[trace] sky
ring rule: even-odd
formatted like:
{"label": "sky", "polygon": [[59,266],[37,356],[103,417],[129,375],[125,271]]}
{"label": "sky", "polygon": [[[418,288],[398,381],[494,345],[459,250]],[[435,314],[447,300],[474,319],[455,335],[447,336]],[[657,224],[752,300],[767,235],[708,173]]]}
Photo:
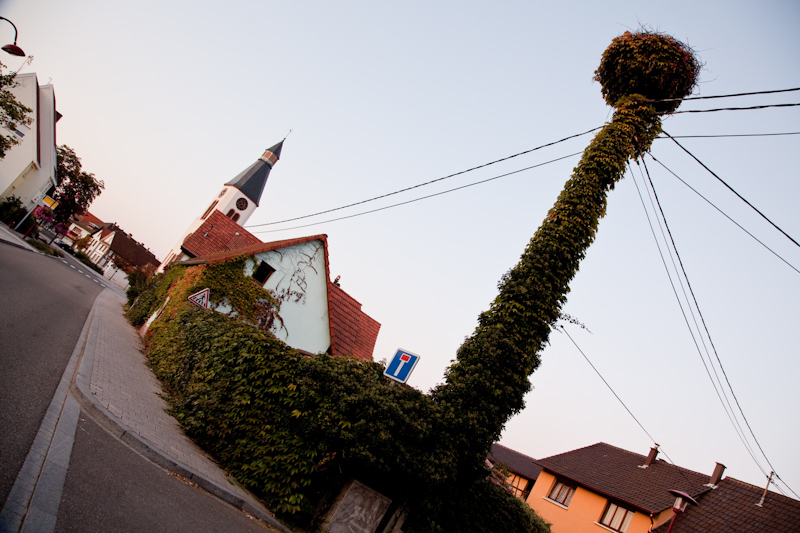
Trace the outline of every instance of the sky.
{"label": "sky", "polygon": [[[327,233],[331,274],[382,325],[373,357],[387,360],[400,347],[422,356],[408,383],[425,392],[441,381],[460,344],[496,295],[499,278],[515,264],[577,163],[577,156],[500,177],[584,150],[590,134],[371,203],[293,222],[258,226],[351,204],[434,180],[602,126],[612,115],[592,77],[604,50],[616,35],[644,26],[669,34],[693,47],[704,64],[696,96],[800,88],[800,3],[792,0],[544,2],[530,1],[342,2],[202,1],[141,2],[0,0],[0,15],[13,21],[19,31],[17,44],[35,59],[21,71],[37,73],[40,84],[53,83],[59,112],[58,143],[70,146],[106,188],[90,209],[101,220],[115,222],[163,259],[191,222],[202,213],[221,187],[290,132],[248,229],[265,241]],[[576,276],[563,311],[584,323],[553,332],[522,411],[508,422],[500,443],[538,459],[602,441],[644,455],[656,441],[671,462],[710,475],[717,461],[727,466],[726,475],[763,487],[774,468],[782,493],[800,492],[800,399],[797,324],[800,313],[800,247],[776,230],[668,138],[654,141],[652,155],[717,207],[710,205],[650,157],[644,160],[717,355],[689,333],[695,319],[683,315],[666,270],[647,213],[654,214],[637,164],[609,195],[608,213]],[[796,163],[800,135],[682,138],[677,141],[791,237],[800,241],[800,183]],[[753,110],[677,114],[664,120],[664,130],[676,137],[800,132],[799,106]],[[681,111],[800,102],[799,92],[684,102]],[[744,445],[709,376],[731,383],[736,399],[727,393],[746,438]],[[490,181],[393,208],[388,206],[496,177]],[[0,40],[13,40],[12,26],[0,20]],[[1,61],[16,71],[23,61],[4,54]],[[769,251],[727,218],[731,218],[776,253]]]}

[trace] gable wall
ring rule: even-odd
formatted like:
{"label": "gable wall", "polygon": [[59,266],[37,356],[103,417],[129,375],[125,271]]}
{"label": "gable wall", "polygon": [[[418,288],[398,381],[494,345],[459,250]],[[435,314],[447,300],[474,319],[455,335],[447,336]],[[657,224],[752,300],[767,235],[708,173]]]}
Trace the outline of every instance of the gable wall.
{"label": "gable wall", "polygon": [[264,287],[281,301],[280,315],[284,322],[284,328],[279,327],[272,333],[291,346],[312,353],[319,353],[327,351],[331,343],[327,294],[327,275],[324,246],[321,241],[315,240],[268,252],[256,254],[246,267],[245,275],[251,275],[260,262],[264,261],[276,270],[267,280]]}
{"label": "gable wall", "polygon": [[[536,481],[527,500],[528,504],[543,518],[552,524],[552,533],[602,533],[612,531],[596,523],[600,521],[608,503],[608,498],[578,486],[567,509],[547,499],[556,479],[554,475],[546,471],[542,471]],[[651,524],[649,516],[637,511],[626,533],[648,533]],[[654,528],[672,517],[671,508],[653,517]]]}

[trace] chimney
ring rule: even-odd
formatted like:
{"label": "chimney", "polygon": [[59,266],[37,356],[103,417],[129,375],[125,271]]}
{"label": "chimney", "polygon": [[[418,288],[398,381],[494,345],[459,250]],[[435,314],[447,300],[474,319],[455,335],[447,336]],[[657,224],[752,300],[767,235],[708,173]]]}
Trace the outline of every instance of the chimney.
{"label": "chimney", "polygon": [[657,457],[659,445],[655,443],[655,446],[651,448],[649,454],[646,459],[644,464],[639,466],[639,467],[644,469],[647,468],[654,463]]}
{"label": "chimney", "polygon": [[713,487],[719,484],[723,474],[726,467],[722,464],[717,462],[713,473],[707,485]]}

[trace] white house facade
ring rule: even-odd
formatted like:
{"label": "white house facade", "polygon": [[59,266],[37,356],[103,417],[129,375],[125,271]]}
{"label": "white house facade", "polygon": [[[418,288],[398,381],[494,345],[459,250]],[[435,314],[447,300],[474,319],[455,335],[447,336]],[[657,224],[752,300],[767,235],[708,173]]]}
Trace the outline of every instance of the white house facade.
{"label": "white house facade", "polygon": [[30,212],[42,200],[49,189],[57,185],[56,168],[56,123],[62,116],[56,111],[53,85],[39,85],[35,73],[16,75],[17,86],[9,89],[18,101],[32,110],[29,116],[34,120],[29,126],[18,124],[14,130],[4,129],[11,132],[20,140],[20,144],[11,147],[0,161],[0,198],[16,197],[21,200],[23,206]]}

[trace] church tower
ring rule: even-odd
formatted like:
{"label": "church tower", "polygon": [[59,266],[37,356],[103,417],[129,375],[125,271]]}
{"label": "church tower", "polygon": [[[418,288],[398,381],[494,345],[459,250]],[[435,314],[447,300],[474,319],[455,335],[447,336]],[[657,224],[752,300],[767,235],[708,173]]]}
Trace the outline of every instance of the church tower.
{"label": "church tower", "polygon": [[206,220],[214,211],[218,211],[240,226],[244,225],[255,210],[259,205],[262,193],[270,173],[274,165],[279,160],[284,140],[265,151],[261,157],[230,181],[226,183],[201,216],[195,219],[161,264],[158,271],[163,271],[171,262],[183,260],[192,256],[183,249],[184,243]]}

